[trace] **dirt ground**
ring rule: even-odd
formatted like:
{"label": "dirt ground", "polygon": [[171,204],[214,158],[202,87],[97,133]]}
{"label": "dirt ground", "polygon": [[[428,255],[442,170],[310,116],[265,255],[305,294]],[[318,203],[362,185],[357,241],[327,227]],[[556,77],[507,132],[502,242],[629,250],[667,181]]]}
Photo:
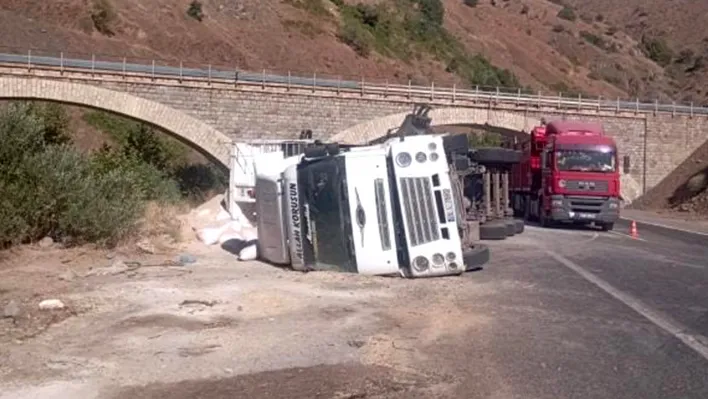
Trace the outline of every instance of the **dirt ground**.
{"label": "dirt ground", "polygon": [[654,211],[671,216],[677,216],[683,218],[695,218],[708,219],[708,140],[698,148],[681,164],[658,184],[650,190],[646,194],[630,205],[631,209]]}
{"label": "dirt ground", "polygon": [[[416,356],[411,343],[415,337],[395,335],[404,326],[415,327],[429,343],[439,335],[438,323],[444,323],[449,331],[465,328],[476,321],[458,317],[448,306],[436,320],[414,309],[398,312],[420,284],[410,280],[321,272],[304,274],[256,262],[241,262],[221,248],[192,241],[163,253],[149,254],[131,249],[108,251],[85,248],[68,250],[34,245],[3,253],[0,268],[0,311],[12,316],[0,318],[0,398],[57,398],[76,397],[143,398],[167,395],[172,398],[220,397],[265,397],[269,398],[316,397],[358,398],[363,388],[367,395],[401,393],[409,389],[444,389],[445,379],[430,379],[406,366]],[[426,284],[431,290],[427,300],[433,309],[446,303],[436,289],[459,280],[428,280]],[[39,310],[40,301],[56,298],[66,304],[63,310]],[[179,264],[186,254],[197,262]]]}

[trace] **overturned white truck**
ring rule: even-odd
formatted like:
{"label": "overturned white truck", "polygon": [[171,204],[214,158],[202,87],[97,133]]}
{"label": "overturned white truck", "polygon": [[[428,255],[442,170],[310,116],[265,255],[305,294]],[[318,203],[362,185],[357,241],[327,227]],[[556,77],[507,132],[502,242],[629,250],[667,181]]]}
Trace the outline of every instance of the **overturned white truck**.
{"label": "overturned white truck", "polygon": [[[334,270],[375,275],[399,274],[405,277],[426,277],[460,274],[467,270],[479,268],[490,259],[487,247],[472,244],[466,236],[468,230],[459,219],[461,202],[457,179],[449,164],[450,150],[440,135],[402,133],[381,144],[347,148],[332,144],[310,146],[303,155],[285,158],[281,153],[264,154],[256,160],[256,207],[258,216],[259,256],[270,263],[290,265],[297,270]],[[417,116],[413,113],[406,119],[409,127],[413,126]]]}

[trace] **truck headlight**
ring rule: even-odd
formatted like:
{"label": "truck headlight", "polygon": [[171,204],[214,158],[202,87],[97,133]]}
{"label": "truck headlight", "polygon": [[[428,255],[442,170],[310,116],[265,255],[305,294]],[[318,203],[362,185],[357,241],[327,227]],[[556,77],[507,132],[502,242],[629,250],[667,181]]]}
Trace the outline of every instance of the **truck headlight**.
{"label": "truck headlight", "polygon": [[450,262],[455,261],[456,259],[456,254],[453,252],[448,252],[446,255],[447,260]]}
{"label": "truck headlight", "polygon": [[563,200],[557,199],[556,200],[552,200],[551,206],[554,207],[562,207],[563,205]]}
{"label": "truck headlight", "polygon": [[428,259],[422,256],[417,256],[419,257],[414,258],[412,266],[416,271],[421,272],[427,271],[429,267],[429,263]]}
{"label": "truck headlight", "polygon": [[396,163],[401,167],[406,167],[410,165],[412,161],[412,159],[411,155],[407,152],[402,152],[396,155]]}
{"label": "truck headlight", "polygon": [[428,148],[430,151],[434,151],[438,148],[437,147],[436,143],[432,142],[430,144],[429,142]]}
{"label": "truck headlight", "polygon": [[564,188],[568,185],[567,184],[566,180],[562,179],[558,181],[558,183],[559,187]]}
{"label": "truck headlight", "polygon": [[432,256],[432,261],[434,265],[440,265],[444,263],[444,258],[442,254],[438,253],[437,253]]}
{"label": "truck headlight", "polygon": [[439,157],[437,153],[436,152],[432,152],[429,156],[430,161],[434,162],[438,160]]}
{"label": "truck headlight", "polygon": [[619,206],[620,205],[616,202],[610,202],[608,206],[610,210],[611,209],[617,209]]}
{"label": "truck headlight", "polygon": [[415,157],[416,161],[420,163],[424,163],[427,159],[427,155],[423,152],[418,152]]}

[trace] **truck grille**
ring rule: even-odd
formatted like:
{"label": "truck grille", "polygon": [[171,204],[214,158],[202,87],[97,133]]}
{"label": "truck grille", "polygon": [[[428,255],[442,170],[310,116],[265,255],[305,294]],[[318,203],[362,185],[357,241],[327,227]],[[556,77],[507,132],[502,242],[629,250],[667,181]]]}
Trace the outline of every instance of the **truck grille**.
{"label": "truck grille", "polygon": [[410,246],[415,246],[434,241],[439,239],[439,229],[430,180],[428,177],[417,177],[413,178],[400,178],[401,191],[400,196],[403,203],[403,210],[406,221],[409,228],[407,233]]}
{"label": "truck grille", "polygon": [[389,226],[389,220],[386,207],[386,193],[384,187],[384,179],[376,179],[374,183],[375,189],[375,199],[377,207],[377,221],[378,221],[381,239],[382,250],[387,250],[391,249],[391,240]]}
{"label": "truck grille", "polygon": [[599,213],[604,204],[606,200],[606,197],[588,196],[568,196],[567,199],[569,201],[572,212],[593,213]]}
{"label": "truck grille", "polygon": [[579,180],[567,180],[565,189],[570,190],[577,191],[600,192],[607,192],[609,188],[608,181]]}

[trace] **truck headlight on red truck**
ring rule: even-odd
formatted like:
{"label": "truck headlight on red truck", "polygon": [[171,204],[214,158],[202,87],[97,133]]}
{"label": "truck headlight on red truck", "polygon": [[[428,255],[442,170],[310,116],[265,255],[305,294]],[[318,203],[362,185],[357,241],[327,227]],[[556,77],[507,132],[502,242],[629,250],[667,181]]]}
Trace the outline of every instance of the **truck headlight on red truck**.
{"label": "truck headlight on red truck", "polygon": [[566,180],[562,179],[561,178],[558,182],[558,186],[561,188],[565,188],[567,185],[567,184]]}

